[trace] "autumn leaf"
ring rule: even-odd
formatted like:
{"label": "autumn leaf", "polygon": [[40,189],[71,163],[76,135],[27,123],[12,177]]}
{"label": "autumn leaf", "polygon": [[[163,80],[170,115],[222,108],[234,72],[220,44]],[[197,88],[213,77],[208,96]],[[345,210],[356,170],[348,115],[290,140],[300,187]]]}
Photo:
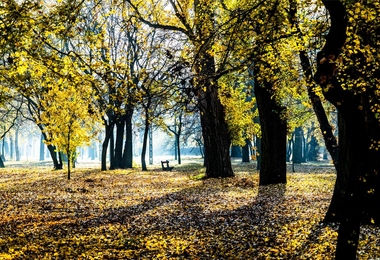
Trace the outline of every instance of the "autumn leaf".
{"label": "autumn leaf", "polygon": [[[0,177],[0,205],[2,209],[0,220],[0,259],[50,259],[54,258],[77,259],[246,259],[251,257],[255,259],[333,259],[337,235],[337,225],[320,223],[328,207],[334,184],[335,174],[332,167],[302,166],[302,172],[289,174],[288,184],[258,187],[258,175],[251,164],[234,163],[235,178],[223,179],[202,179],[188,178],[202,172],[202,164],[200,160],[198,166],[188,165],[177,166],[173,172],[162,172],[158,164],[149,172],[142,172],[135,169],[102,172],[93,168],[77,168],[70,182],[65,179],[64,171],[52,171],[48,168],[39,167],[21,168],[4,168]],[[379,229],[372,226],[363,226],[358,254],[361,259],[375,258],[380,252],[376,242]]]}

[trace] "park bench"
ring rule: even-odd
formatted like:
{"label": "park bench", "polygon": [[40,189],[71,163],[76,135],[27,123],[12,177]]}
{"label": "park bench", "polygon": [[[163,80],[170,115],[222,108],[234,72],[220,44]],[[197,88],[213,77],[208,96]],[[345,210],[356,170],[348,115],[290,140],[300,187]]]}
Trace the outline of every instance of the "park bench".
{"label": "park bench", "polygon": [[175,167],[170,167],[169,165],[169,161],[167,160],[165,161],[161,161],[162,169],[162,170],[167,171],[173,171],[171,170]]}

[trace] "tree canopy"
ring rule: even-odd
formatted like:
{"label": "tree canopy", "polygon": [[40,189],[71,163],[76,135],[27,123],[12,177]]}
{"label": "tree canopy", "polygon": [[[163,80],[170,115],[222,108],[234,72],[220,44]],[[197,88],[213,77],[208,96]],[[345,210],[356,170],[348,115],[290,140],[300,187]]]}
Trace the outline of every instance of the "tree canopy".
{"label": "tree canopy", "polygon": [[[25,106],[44,135],[56,168],[61,168],[60,156],[56,152],[64,152],[71,162],[75,157],[77,147],[88,142],[100,121],[103,125],[102,170],[106,169],[107,148],[110,150],[110,168],[132,168],[132,135],[133,115],[138,113],[144,129],[144,145],[142,151],[142,167],[146,170],[145,158],[147,134],[153,123],[160,126],[165,124],[164,115],[192,110],[199,113],[207,177],[234,177],[229,152],[232,143],[242,145],[254,134],[262,133],[262,167],[260,171],[260,184],[286,183],[286,139],[290,131],[298,127],[312,107],[317,116],[322,135],[334,162],[338,176],[336,188],[342,199],[340,235],[338,241],[337,258],[352,257],[356,251],[359,232],[360,222],[379,223],[379,214],[372,206],[380,201],[380,182],[378,172],[380,168],[380,60],[380,23],[377,17],[380,12],[379,1],[311,1],[291,0],[269,1],[249,1],[169,0],[165,1],[141,0],[108,1],[94,0],[21,1],[5,0],[0,3],[0,103],[5,113],[4,127],[11,127],[14,119],[20,112],[19,106]],[[339,144],[334,136],[323,103],[327,100],[339,113]],[[252,120],[260,114],[261,132]]]}

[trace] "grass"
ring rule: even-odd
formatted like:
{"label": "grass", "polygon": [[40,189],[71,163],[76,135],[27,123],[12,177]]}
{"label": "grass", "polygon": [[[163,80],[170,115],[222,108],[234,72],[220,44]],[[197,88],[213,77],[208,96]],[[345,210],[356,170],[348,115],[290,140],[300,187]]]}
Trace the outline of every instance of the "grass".
{"label": "grass", "polygon": [[[74,170],[71,181],[66,180],[66,171],[53,171],[49,168],[31,166],[27,168],[13,167],[2,169],[0,176],[0,205],[2,209],[0,219],[0,259],[333,259],[337,236],[337,226],[319,223],[327,209],[332,193],[335,175],[329,167],[306,167],[302,173],[299,167],[296,173],[289,173],[287,185],[258,186],[258,176],[252,165],[234,162],[236,177],[227,179],[203,179],[204,169],[196,163],[176,167],[172,172],[163,172],[157,167],[144,173],[137,169],[102,172],[93,168],[79,168]],[[378,228],[366,226],[362,228],[359,252],[360,259],[373,259],[380,254],[379,244],[377,240]]]}

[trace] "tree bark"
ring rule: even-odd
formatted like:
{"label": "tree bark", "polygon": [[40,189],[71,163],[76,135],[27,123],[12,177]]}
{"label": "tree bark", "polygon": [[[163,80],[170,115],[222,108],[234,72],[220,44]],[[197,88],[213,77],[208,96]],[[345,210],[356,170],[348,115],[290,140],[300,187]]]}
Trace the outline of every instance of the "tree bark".
{"label": "tree bark", "polygon": [[271,86],[268,82],[264,87],[255,84],[255,94],[259,111],[259,115],[262,135],[261,140],[261,157],[260,180],[259,185],[265,185],[281,183],[286,183],[286,153],[287,131],[287,122],[283,115],[285,108],[279,105],[273,97],[273,94],[271,90]]}
{"label": "tree bark", "polygon": [[197,39],[192,39],[197,47],[197,58],[194,63],[195,72],[197,73],[195,80],[195,92],[197,96],[204,142],[204,149],[206,172],[206,176],[210,178],[229,177],[234,176],[231,163],[230,154],[230,148],[231,142],[226,121],[224,108],[220,101],[219,97],[218,88],[219,88],[216,75],[215,58],[213,52],[211,43],[214,36],[215,29],[215,10],[212,1],[202,1],[196,0],[194,3],[194,18],[196,22],[195,26]]}
{"label": "tree bark", "polygon": [[[377,222],[380,218],[377,205],[380,201],[380,178],[379,174],[380,164],[380,151],[371,147],[374,141],[380,140],[380,124],[371,108],[378,99],[376,92],[376,86],[371,86],[369,79],[366,91],[358,91],[342,88],[341,81],[349,78],[342,78],[338,79],[336,74],[337,68],[336,62],[346,39],[347,21],[346,6],[339,1],[330,1],[324,0],[323,3],[329,12],[331,23],[329,33],[326,37],[326,43],[317,57],[318,68],[315,77],[317,81],[322,87],[324,96],[338,109],[342,128],[339,134],[343,136],[339,138],[340,143],[338,167],[340,173],[347,177],[347,186],[345,191],[337,243],[336,259],[356,259],[356,252],[358,244],[360,221],[366,219]],[[350,67],[351,71],[346,71],[351,77],[355,76],[354,68]],[[363,37],[363,42],[367,39]]]}
{"label": "tree bark", "polygon": [[202,92],[199,96],[200,104],[202,132],[204,141],[204,148],[206,172],[206,176],[211,178],[226,177],[234,176],[232,169],[229,152],[230,146],[230,139],[226,122],[224,116],[224,109],[218,98],[218,94],[217,87],[210,83],[206,85],[207,91],[199,90]]}
{"label": "tree bark", "polygon": [[198,95],[202,132],[204,141],[206,176],[213,178],[234,176],[232,169],[229,152],[231,143],[227,124],[225,120],[225,113],[224,108],[219,99],[217,82],[213,81],[211,77],[215,72],[215,62],[213,57],[204,52],[203,57],[198,65],[198,71],[200,75],[198,78]]}
{"label": "tree bark", "polygon": [[115,145],[115,149],[113,153],[114,157],[114,160],[113,169],[119,169],[124,167],[122,167],[123,161],[122,163],[123,157],[123,151],[124,137],[125,123],[126,119],[125,116],[119,116],[119,117],[116,121],[116,134]]}
{"label": "tree bark", "polygon": [[63,168],[63,164],[59,157],[57,157],[56,147],[50,144],[46,146],[48,149],[53,162],[54,168],[56,170],[64,169]]}
{"label": "tree bark", "polygon": [[177,147],[175,148],[177,152],[177,163],[180,164],[181,164],[181,157],[180,142],[180,134],[182,133],[178,132],[179,133],[175,134],[176,142],[175,142]]}
{"label": "tree bark", "polygon": [[251,142],[248,138],[245,140],[245,144],[242,148],[242,162],[250,162],[250,150]]}
{"label": "tree bark", "polygon": [[141,155],[141,159],[142,171],[147,171],[146,159],[146,155],[148,140],[149,128],[150,126],[149,121],[147,118],[145,121],[145,125],[143,139],[142,150]]}
{"label": "tree bark", "polygon": [[338,172],[337,166],[338,158],[338,146],[337,139],[333,133],[333,128],[329,122],[324,108],[322,102],[320,98],[314,91],[314,83],[310,60],[305,51],[301,51],[299,55],[300,57],[301,65],[308,84],[307,91],[308,89],[308,95],[313,107],[314,112],[317,118],[322,135],[323,136],[326,148],[328,150],[331,157],[334,165]]}
{"label": "tree bark", "polygon": [[115,168],[115,142],[114,131],[115,123],[113,123],[112,126],[112,130],[109,136],[109,149],[110,165],[109,169],[112,170],[116,169]]}
{"label": "tree bark", "polygon": [[102,145],[101,164],[101,169],[102,171],[106,171],[107,169],[107,155],[108,147],[111,136],[112,134],[113,136],[113,131],[114,125],[110,122],[108,125],[106,121],[105,124],[105,136]]}
{"label": "tree bark", "polygon": [[260,171],[261,170],[262,160],[262,147],[261,142],[262,144],[262,138],[256,136],[256,162],[257,160],[256,170]]}
{"label": "tree bark", "polygon": [[122,168],[132,168],[133,166],[133,141],[132,143],[133,138],[132,119],[133,113],[133,109],[129,108],[126,112],[125,127],[126,125],[126,133],[124,147],[123,157],[122,164]]}

